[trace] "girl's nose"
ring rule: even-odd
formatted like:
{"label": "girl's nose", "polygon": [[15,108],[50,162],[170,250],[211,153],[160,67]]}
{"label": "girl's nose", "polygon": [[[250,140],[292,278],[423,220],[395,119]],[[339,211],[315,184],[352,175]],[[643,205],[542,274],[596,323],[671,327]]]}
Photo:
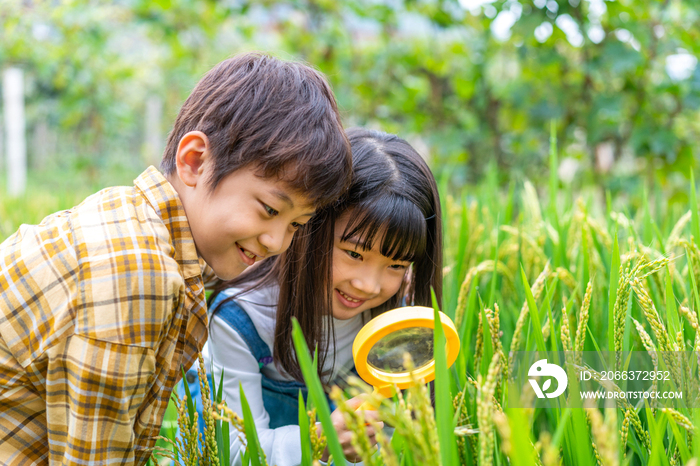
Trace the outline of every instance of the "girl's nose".
{"label": "girl's nose", "polygon": [[379,294],[381,289],[380,281],[375,274],[368,273],[364,273],[359,276],[351,280],[351,285],[359,291],[367,295],[366,297],[375,296]]}

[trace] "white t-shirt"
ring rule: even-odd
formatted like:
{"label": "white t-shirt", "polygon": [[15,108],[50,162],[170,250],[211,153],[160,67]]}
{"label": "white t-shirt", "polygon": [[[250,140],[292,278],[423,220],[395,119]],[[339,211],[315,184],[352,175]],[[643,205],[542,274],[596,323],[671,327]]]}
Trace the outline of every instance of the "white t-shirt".
{"label": "white t-shirt", "polygon": [[[300,429],[295,424],[274,429],[269,428],[269,416],[264,407],[261,380],[261,370],[256,359],[239,333],[215,314],[211,321],[209,338],[202,353],[208,358],[207,369],[213,365],[213,378],[218,382],[221,377],[221,371],[224,370],[223,398],[231,409],[242,416],[238,384],[242,385],[256,425],[261,446],[267,457],[268,464],[279,466],[295,466],[301,463]],[[273,353],[273,346],[278,291],[278,287],[267,287],[253,290],[237,298],[236,302],[248,314],[261,338]],[[335,330],[335,342],[331,342],[324,366],[324,371],[333,368],[331,380],[335,379],[338,374],[346,373],[353,367],[352,346],[355,337],[365,322],[369,320],[369,311],[348,320],[332,319]],[[279,372],[275,364],[267,364],[261,369],[265,376],[273,380],[288,381],[293,380],[288,374]],[[231,445],[231,465],[241,465],[244,447],[239,438],[234,438]],[[229,289],[223,292],[227,296],[231,296],[240,290]]]}

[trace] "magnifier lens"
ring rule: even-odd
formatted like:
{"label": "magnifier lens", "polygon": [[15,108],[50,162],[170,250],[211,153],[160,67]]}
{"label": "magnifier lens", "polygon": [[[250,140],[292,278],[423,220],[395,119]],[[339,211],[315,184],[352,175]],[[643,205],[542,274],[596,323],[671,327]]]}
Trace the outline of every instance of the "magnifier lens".
{"label": "magnifier lens", "polygon": [[426,327],[411,327],[398,330],[387,335],[381,339],[371,348],[367,357],[368,364],[374,369],[389,373],[396,373],[409,372],[404,365],[404,353],[410,353],[415,369],[419,369],[433,361],[433,329]]}

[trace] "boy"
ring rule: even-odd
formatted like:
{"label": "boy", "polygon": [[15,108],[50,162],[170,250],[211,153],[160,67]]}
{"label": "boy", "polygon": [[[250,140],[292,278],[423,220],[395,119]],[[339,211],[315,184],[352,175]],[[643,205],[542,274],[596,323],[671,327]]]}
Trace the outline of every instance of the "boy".
{"label": "boy", "polygon": [[302,64],[285,62],[260,54],[244,54],[220,63],[199,82],[179,113],[167,143],[161,167],[164,175],[151,166],[135,180],[135,187],[109,188],[91,196],[74,209],[50,215],[39,226],[23,226],[0,246],[0,464],[144,464],[151,454],[172,389],[181,376],[180,367],[189,368],[208,335],[204,284],[215,279],[232,279],[254,262],[286,250],[296,229],[308,221],[316,209],[333,201],[346,188],[351,172],[350,150],[330,88],[319,73]]}

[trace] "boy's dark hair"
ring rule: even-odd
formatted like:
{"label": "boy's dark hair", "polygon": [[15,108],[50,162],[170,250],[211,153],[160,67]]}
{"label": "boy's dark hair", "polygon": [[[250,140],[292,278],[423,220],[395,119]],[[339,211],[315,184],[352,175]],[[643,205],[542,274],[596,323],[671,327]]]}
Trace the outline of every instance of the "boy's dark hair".
{"label": "boy's dark hair", "polygon": [[347,131],[353,154],[353,176],[350,188],[335,204],[320,211],[294,237],[289,249],[281,255],[265,261],[232,281],[222,284],[217,292],[229,287],[245,287],[244,291],[228,299],[233,299],[254,286],[279,284],[280,288],[277,310],[273,355],[276,363],[297,380],[302,380],[291,335],[293,317],[298,320],[309,348],[319,347],[319,376],[330,343],[334,338],[332,319],[323,317],[332,315],[332,252],[336,219],[351,209],[353,214],[342,235],[343,240],[355,237],[369,249],[376,242],[381,253],[396,260],[412,261],[409,289],[402,286],[398,293],[381,306],[372,310],[373,316],[399,306],[405,296],[407,304],[432,307],[431,286],[435,292],[438,303],[442,305],[442,222],[437,184],[426,162],[406,141],[394,135],[360,128],[353,128]]}
{"label": "boy's dark hair", "polygon": [[349,145],[342,126],[335,99],[327,82],[319,72],[302,63],[284,61],[259,53],[245,53],[221,62],[201,79],[181,108],[168,139],[161,165],[164,174],[173,174],[176,169],[175,158],[180,139],[189,131],[201,131],[208,137],[210,151],[214,161],[214,171],[209,181],[212,191],[227,174],[251,164],[257,165],[259,175],[266,177],[275,177],[287,183],[292,190],[303,194],[319,208],[335,200],[346,187],[351,175],[351,161]]}

